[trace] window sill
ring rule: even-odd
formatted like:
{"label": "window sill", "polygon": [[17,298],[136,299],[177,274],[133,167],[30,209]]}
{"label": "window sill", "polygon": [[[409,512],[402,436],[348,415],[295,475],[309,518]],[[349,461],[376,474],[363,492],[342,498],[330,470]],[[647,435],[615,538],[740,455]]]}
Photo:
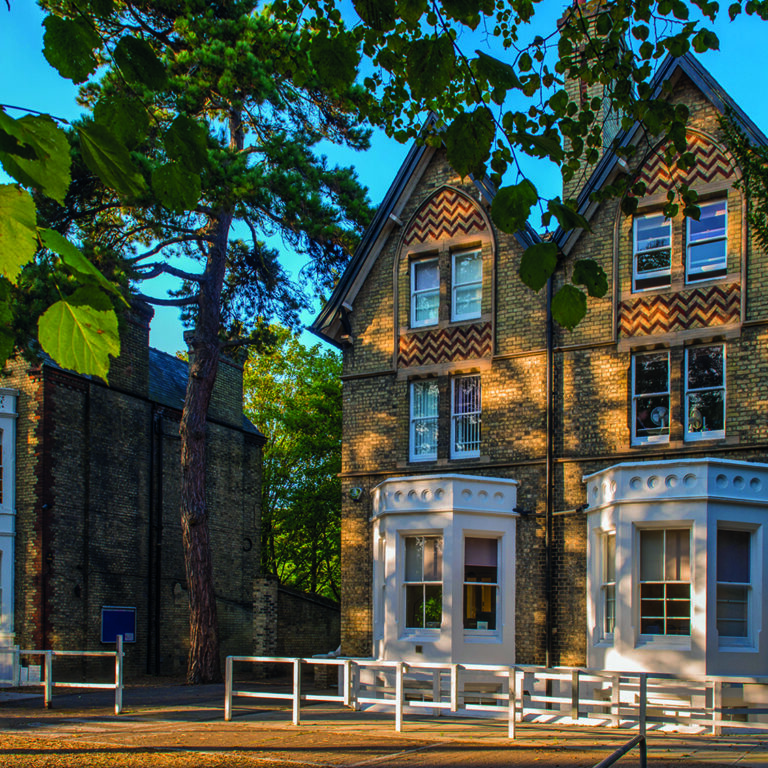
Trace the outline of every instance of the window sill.
{"label": "window sill", "polygon": [[440,640],[441,629],[416,629],[412,630],[406,630],[399,638],[400,641],[418,643],[434,643]]}
{"label": "window sill", "polygon": [[690,651],[692,646],[690,636],[652,635],[639,635],[635,644],[635,648],[653,650],[667,650]]}
{"label": "window sill", "polygon": [[464,642],[468,644],[502,644],[501,632],[497,631],[487,631],[489,632],[474,630],[464,631]]}

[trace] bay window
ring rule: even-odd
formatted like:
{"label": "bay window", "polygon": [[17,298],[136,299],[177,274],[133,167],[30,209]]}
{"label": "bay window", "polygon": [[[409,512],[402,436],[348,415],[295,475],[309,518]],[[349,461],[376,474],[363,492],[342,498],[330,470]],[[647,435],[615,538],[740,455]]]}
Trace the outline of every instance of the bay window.
{"label": "bay window", "polygon": [[690,635],[691,611],[690,529],[642,529],[639,534],[640,542],[640,633],[646,635]]}
{"label": "bay window", "polygon": [[717,529],[717,564],[716,625],[720,638],[747,638],[749,634],[749,609],[751,585],[751,531],[742,530]]}
{"label": "bay window", "polygon": [[724,345],[711,346],[686,349],[685,402],[685,440],[717,439],[725,436],[725,352]]}
{"label": "bay window", "polygon": [[727,200],[718,200],[713,202],[699,205],[700,215],[698,221],[689,217],[686,220],[687,235],[686,239],[687,245],[686,277],[688,282],[710,279],[723,276],[727,271]]}
{"label": "bay window", "polygon": [[464,576],[464,628],[474,630],[497,630],[498,583],[498,540],[486,538],[465,538]]}
{"label": "bay window", "polygon": [[671,281],[671,221],[660,213],[635,217],[633,229],[633,291],[640,291],[669,286]]}
{"label": "bay window", "polygon": [[438,417],[438,385],[436,380],[411,382],[410,401],[410,461],[425,461],[437,459]]}
{"label": "bay window", "polygon": [[405,629],[439,629],[442,621],[442,556],[443,540],[441,536],[405,536],[405,571],[404,578],[405,600]]}
{"label": "bay window", "polygon": [[608,532],[601,537],[602,545],[602,581],[601,588],[602,634],[603,638],[611,638],[614,632],[616,616],[616,568],[615,564],[616,554],[616,537],[615,532]]}

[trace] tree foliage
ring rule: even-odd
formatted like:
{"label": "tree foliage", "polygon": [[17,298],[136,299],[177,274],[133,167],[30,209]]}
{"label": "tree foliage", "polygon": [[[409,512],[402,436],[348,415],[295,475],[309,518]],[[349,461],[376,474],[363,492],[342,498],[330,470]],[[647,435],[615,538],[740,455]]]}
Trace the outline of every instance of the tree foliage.
{"label": "tree foliage", "polygon": [[338,600],[340,565],[341,440],[342,414],[341,362],[337,353],[321,350],[319,346],[305,347],[289,329],[272,326],[277,342],[269,351],[251,353],[245,365],[244,383],[246,415],[268,435],[263,456],[261,531],[262,571],[279,576],[280,582],[301,590]]}

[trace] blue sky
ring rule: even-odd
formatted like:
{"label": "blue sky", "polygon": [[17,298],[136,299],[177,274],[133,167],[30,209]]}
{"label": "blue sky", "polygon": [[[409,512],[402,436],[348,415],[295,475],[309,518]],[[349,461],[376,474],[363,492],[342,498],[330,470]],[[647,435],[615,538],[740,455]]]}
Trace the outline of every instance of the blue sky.
{"label": "blue sky", "polygon": [[[10,13],[0,2],[0,69],[4,74],[0,95],[0,103],[46,112],[63,119],[73,119],[80,113],[75,101],[77,89],[72,83],[59,77],[42,56],[42,13],[31,0],[12,0]],[[768,133],[768,100],[765,96],[768,67],[768,23],[742,15],[731,24],[725,19],[714,27],[720,39],[720,51],[700,56],[700,60],[733,98],[764,132]],[[333,149],[327,153],[334,163],[354,165],[374,204],[381,201],[408,149],[378,132],[374,135],[371,149],[366,154]],[[150,336],[152,345],[173,354],[184,347],[177,309],[157,308]],[[540,4],[532,34],[549,34],[567,2],[547,0]],[[546,197],[558,194],[558,174],[550,168],[532,165],[525,170],[532,174],[539,189]],[[294,254],[286,250],[284,262],[294,275],[302,265]],[[467,39],[466,48],[471,51],[484,45],[482,37]],[[155,290],[152,295],[161,296],[163,290]],[[312,321],[309,313],[304,321]]]}

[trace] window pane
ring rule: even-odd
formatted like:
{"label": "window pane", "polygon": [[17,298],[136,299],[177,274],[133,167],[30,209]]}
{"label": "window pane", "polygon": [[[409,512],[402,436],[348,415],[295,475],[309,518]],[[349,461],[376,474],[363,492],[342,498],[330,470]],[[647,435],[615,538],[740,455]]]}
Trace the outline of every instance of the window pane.
{"label": "window pane", "polygon": [[605,538],[605,582],[615,582],[615,543],[616,539],[615,535],[607,535]]}
{"label": "window pane", "polygon": [[637,252],[654,248],[669,247],[671,239],[671,222],[664,217],[662,213],[657,215],[641,217],[635,220]]}
{"label": "window pane", "polygon": [[425,585],[424,590],[425,599],[424,608],[424,625],[428,628],[438,628],[441,626],[442,612],[442,589],[441,585]]}
{"label": "window pane", "polygon": [[424,625],[424,585],[408,585],[406,588],[406,627],[411,628],[422,628]]}
{"label": "window pane", "polygon": [[439,288],[439,275],[438,262],[434,259],[433,261],[417,262],[413,264],[414,284],[414,290],[420,291]]}
{"label": "window pane", "polygon": [[720,635],[728,637],[748,637],[748,594],[749,588],[745,586],[725,585],[717,585],[717,628]]}
{"label": "window pane", "polygon": [[422,581],[424,541],[423,537],[410,537],[405,539],[405,581]]}
{"label": "window pane", "polygon": [[437,416],[438,404],[438,386],[436,381],[428,381],[426,382],[415,382],[412,386],[413,403],[412,410],[413,418],[428,418]]}
{"label": "window pane", "polygon": [[699,389],[723,386],[723,345],[710,347],[698,347],[689,349],[687,353],[688,369],[687,376],[689,389]]}
{"label": "window pane", "polygon": [[669,354],[665,353],[646,355],[639,355],[635,357],[635,394],[667,393],[669,388]]}
{"label": "window pane", "polygon": [[467,538],[465,541],[465,565],[490,566],[497,567],[498,549],[497,540],[485,538]]}
{"label": "window pane", "polygon": [[717,530],[717,582],[732,582],[746,584],[751,583],[750,572],[750,532],[746,531],[726,530]]}
{"label": "window pane", "polygon": [[442,538],[438,537],[427,537],[424,541],[424,575],[423,577],[424,581],[440,581],[442,577]]}
{"label": "window pane", "polygon": [[482,255],[478,252],[474,252],[455,256],[455,265],[454,284],[457,285],[478,281],[482,279]]}
{"label": "window pane", "polygon": [[663,541],[664,531],[660,530],[648,530],[646,531],[641,531],[640,538],[640,577],[641,581],[663,581]]}
{"label": "window pane", "polygon": [[482,287],[480,284],[471,286],[457,287],[454,293],[454,299],[455,303],[454,310],[454,314],[458,316],[479,316],[481,312],[481,305]]}
{"label": "window pane", "polygon": [[688,249],[689,267],[689,279],[707,279],[725,274],[727,267],[726,240],[717,240],[703,243],[690,245]]}
{"label": "window pane", "polygon": [[415,296],[414,322],[418,324],[425,324],[430,321],[437,321],[439,301],[439,293],[436,289],[434,292],[422,293]]}
{"label": "window pane", "polygon": [[613,633],[615,625],[615,602],[616,604],[615,587],[614,583],[605,587],[604,610],[604,631],[607,633]]}
{"label": "window pane", "polygon": [[725,229],[726,223],[726,200],[721,200],[716,202],[700,206],[700,217],[698,221],[691,218],[688,219],[689,229],[689,236],[690,242],[696,242],[704,239],[708,239],[720,237],[725,237],[726,233]]}
{"label": "window pane", "polygon": [[690,534],[688,530],[666,530],[666,560],[665,581],[690,581],[690,567],[689,563],[690,543]]}
{"label": "window pane", "polygon": [[712,390],[714,391],[692,393],[688,395],[688,433],[720,431],[724,430],[724,418],[725,414],[723,390]]}
{"label": "window pane", "polygon": [[475,584],[466,584],[464,588],[464,604],[465,608],[464,625],[465,629],[479,629],[496,630],[496,601],[497,587]]}
{"label": "window pane", "polygon": [[[671,257],[671,252],[668,248],[663,250],[651,251],[650,252],[644,251],[638,252],[636,258],[636,267],[638,276],[642,276],[646,273],[670,269]],[[667,276],[662,282],[669,282]]]}

